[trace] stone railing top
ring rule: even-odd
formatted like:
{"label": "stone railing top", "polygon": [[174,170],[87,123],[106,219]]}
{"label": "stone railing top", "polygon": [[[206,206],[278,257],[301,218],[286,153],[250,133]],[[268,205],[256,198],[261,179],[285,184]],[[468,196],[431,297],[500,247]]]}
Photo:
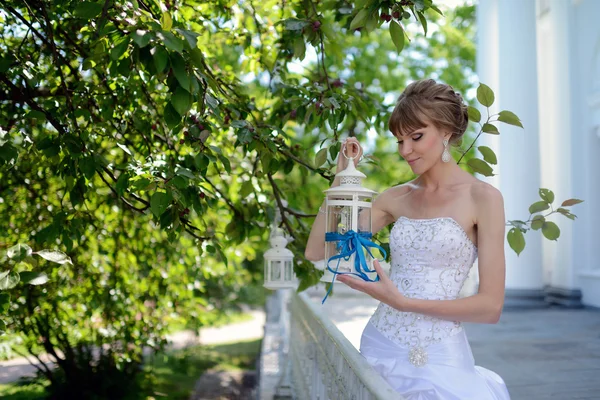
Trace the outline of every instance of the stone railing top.
{"label": "stone railing top", "polygon": [[[381,375],[376,372],[365,359],[335,325],[319,306],[312,301],[310,299],[306,293],[292,294],[292,302],[297,304],[297,308],[305,319],[307,319],[308,325],[316,328],[315,324],[319,324],[330,340],[334,344],[341,355],[350,368],[374,399],[385,400],[398,400],[402,398],[384,379]],[[292,319],[299,316],[292,315]]]}

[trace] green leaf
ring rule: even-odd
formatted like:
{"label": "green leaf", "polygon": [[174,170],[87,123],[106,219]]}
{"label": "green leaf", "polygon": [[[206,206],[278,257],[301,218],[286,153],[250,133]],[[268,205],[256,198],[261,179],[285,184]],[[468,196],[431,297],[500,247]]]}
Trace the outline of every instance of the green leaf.
{"label": "green leaf", "polygon": [[13,271],[10,271],[9,273],[5,275],[0,278],[0,290],[8,290],[14,288],[19,282],[20,278],[18,273]]}
{"label": "green leaf", "polygon": [[328,148],[324,147],[318,151],[315,157],[315,167],[318,168],[320,167],[326,162],[327,158],[327,152]]}
{"label": "green leaf", "polygon": [[251,181],[244,181],[241,187],[240,193],[240,197],[243,198],[245,198],[253,192],[253,185]]}
{"label": "green leaf", "polygon": [[513,113],[509,111],[504,110],[499,113],[498,121],[504,122],[505,123],[523,128],[523,126],[519,118]]}
{"label": "green leaf", "polygon": [[116,143],[118,147],[122,149],[125,153],[131,156],[132,156],[132,155],[131,151],[127,148],[128,147],[124,145],[119,143]]}
{"label": "green leaf", "polygon": [[283,21],[285,29],[285,30],[298,31],[299,31],[309,24],[309,22],[292,18]]}
{"label": "green leaf", "polygon": [[155,192],[152,196],[150,201],[151,209],[152,213],[158,218],[168,207],[171,201],[171,196],[164,192]]}
{"label": "green leaf", "polygon": [[231,173],[231,167],[230,162],[228,158],[220,154],[219,153],[218,157],[225,169],[230,175]]}
{"label": "green leaf", "polygon": [[485,161],[477,158],[471,158],[467,163],[471,168],[474,172],[481,174],[485,176],[494,176],[493,170],[491,166]]}
{"label": "green leaf", "polygon": [[40,272],[28,271],[24,271],[19,273],[21,281],[26,284],[34,285],[38,285],[45,284],[49,279],[45,272]]}
{"label": "green leaf", "polygon": [[169,49],[179,53],[183,52],[183,41],[170,32],[164,31],[157,33],[157,37],[162,40],[165,46]]}
{"label": "green leaf", "polygon": [[26,244],[20,243],[16,245],[11,247],[7,251],[7,256],[17,262],[21,261],[32,254],[32,248]]}
{"label": "green leaf", "polygon": [[80,168],[86,178],[89,180],[94,176],[96,171],[95,168],[95,162],[93,156],[88,156],[80,159],[79,162]]}
{"label": "green leaf", "polygon": [[301,60],[305,59],[305,53],[306,49],[305,42],[303,36],[299,36],[294,39],[293,46],[294,56]]}
{"label": "green leaf", "polygon": [[176,111],[183,117],[190,109],[192,104],[192,97],[190,93],[186,90],[180,86],[178,86],[175,91],[171,97],[171,103]]}
{"label": "green leaf", "polygon": [[0,319],[0,335],[3,335],[6,331],[6,325],[4,321],[5,320]]}
{"label": "green leaf", "polygon": [[196,179],[196,177],[193,173],[193,172],[186,168],[178,168],[176,172],[177,175],[185,177],[192,180]]}
{"label": "green leaf", "polygon": [[391,38],[399,54],[401,52],[404,46],[404,31],[400,24],[395,21],[391,21],[389,25],[389,29]]}
{"label": "green leaf", "polygon": [[182,35],[187,41],[191,49],[196,49],[197,47],[197,37],[201,35],[200,34],[189,30],[186,30],[177,28],[176,31]]}
{"label": "green leaf", "polygon": [[82,69],[85,71],[92,69],[97,65],[96,61],[90,58],[86,59],[85,58],[83,62],[82,63]]}
{"label": "green leaf", "polygon": [[470,106],[468,106],[468,116],[469,120],[476,123],[480,122],[481,118],[481,114],[479,110],[477,108]]}
{"label": "green leaf", "polygon": [[130,39],[128,35],[120,41],[111,49],[110,58],[113,60],[117,60],[124,54],[128,47]]}
{"label": "green leaf", "polygon": [[427,34],[427,21],[423,13],[421,12],[417,12],[417,15],[420,22],[424,30],[424,36],[428,35]]}
{"label": "green leaf", "polygon": [[173,23],[172,18],[169,12],[165,10],[162,14],[161,19],[161,25],[163,30],[166,31],[170,31],[172,27]]}
{"label": "green leaf", "polygon": [[169,58],[168,53],[163,47],[159,46],[155,47],[151,52],[153,54],[153,58],[155,66],[157,73],[161,73],[164,70],[167,65]]}
{"label": "green leaf", "polygon": [[477,90],[477,98],[480,103],[481,104],[486,107],[490,107],[494,102],[495,99],[493,91],[486,85],[482,83],[481,82]]}
{"label": "green leaf", "polygon": [[49,261],[60,264],[66,264],[64,263],[72,264],[70,257],[64,253],[60,251],[54,250],[48,250],[44,249],[33,253]]}
{"label": "green leaf", "polygon": [[583,201],[584,200],[574,199],[567,199],[569,200],[565,200],[561,205],[563,207],[571,206],[582,203]]}
{"label": "green leaf", "polygon": [[527,224],[525,221],[519,220],[511,220],[507,222],[511,225],[521,230],[521,231],[525,231],[527,228]]}
{"label": "green leaf", "polygon": [[521,230],[516,228],[511,228],[507,235],[507,239],[510,246],[513,250],[518,256],[524,250],[525,246],[525,239],[523,234]]}
{"label": "green leaf", "polygon": [[102,11],[103,7],[103,3],[97,3],[86,1],[78,4],[73,13],[78,17],[86,19],[90,19],[94,18],[99,15]]}
{"label": "green leaf", "polygon": [[194,159],[194,163],[198,169],[203,170],[207,168],[210,162],[210,161],[207,156],[201,153],[198,153]]}
{"label": "green leaf", "polygon": [[575,220],[576,216],[577,215],[572,214],[568,209],[562,208],[558,208],[556,211],[559,213],[572,220]]}
{"label": "green leaf", "polygon": [[182,122],[182,118],[170,102],[165,106],[164,115],[164,119],[170,129],[173,129]]}
{"label": "green leaf", "polygon": [[[135,180],[134,180],[131,187],[132,190],[137,191],[146,189],[150,184],[150,180],[146,178],[140,178]],[[117,184],[118,186],[118,182],[117,180]]]}
{"label": "green leaf", "polygon": [[123,196],[124,194],[127,190],[129,185],[129,181],[130,177],[128,173],[124,172],[125,173],[121,173],[121,174],[117,180],[115,189],[120,196]]}
{"label": "green leaf", "polygon": [[181,87],[191,93],[191,83],[190,78],[187,71],[185,61],[180,54],[174,53],[176,54],[171,54],[171,62],[174,74]]}
{"label": "green leaf", "polygon": [[537,230],[541,229],[545,221],[545,217],[541,215],[536,215],[533,219],[531,224],[531,228],[535,230]]}
{"label": "green leaf", "polygon": [[336,143],[330,146],[329,149],[330,156],[332,160],[335,160],[338,155],[341,148],[341,144],[340,142],[336,142]]}
{"label": "green leaf", "polygon": [[76,109],[74,113],[77,118],[79,118],[80,117],[85,119],[86,120],[90,120],[91,116],[91,114],[89,110],[85,109]]}
{"label": "green leaf", "polygon": [[560,234],[560,230],[558,226],[553,222],[549,221],[547,221],[543,224],[542,228],[542,232],[545,237],[550,240],[556,240],[559,238]]}
{"label": "green leaf", "polygon": [[29,121],[31,119],[36,119],[42,121],[46,120],[46,116],[43,112],[36,110],[32,110],[28,112],[26,117]]}
{"label": "green leaf", "polygon": [[490,164],[496,165],[497,163],[497,157],[493,150],[490,148],[486,146],[479,146],[478,149],[482,155],[485,161],[489,163]]}
{"label": "green leaf", "polygon": [[554,194],[551,190],[542,188],[539,189],[539,194],[542,199],[543,200],[548,203],[553,203],[555,199],[555,195]]}
{"label": "green leaf", "polygon": [[534,203],[529,207],[529,211],[531,215],[532,214],[546,210],[550,208],[550,205],[545,201],[539,201]]}
{"label": "green leaf", "polygon": [[7,293],[0,292],[0,314],[4,314],[8,311],[10,304],[10,295]]}
{"label": "green leaf", "polygon": [[132,32],[130,36],[136,44],[137,44],[139,48],[143,48],[148,45],[152,36],[149,32],[146,31],[141,29],[137,29],[136,31]]}
{"label": "green leaf", "polygon": [[379,25],[379,18],[377,14],[370,14],[366,20],[364,24],[364,28],[367,32],[371,32],[375,30]]}
{"label": "green leaf", "polygon": [[185,178],[181,176],[175,176],[175,177],[171,179],[170,183],[175,187],[178,189],[185,189],[188,187],[189,183],[188,179]]}
{"label": "green leaf", "polygon": [[366,9],[361,9],[356,15],[353,19],[350,25],[350,31],[353,31],[358,28],[363,26],[368,16],[368,10]]}
{"label": "green leaf", "polygon": [[482,131],[486,133],[498,135],[499,133],[499,132],[496,126],[490,123],[485,123],[482,128]]}

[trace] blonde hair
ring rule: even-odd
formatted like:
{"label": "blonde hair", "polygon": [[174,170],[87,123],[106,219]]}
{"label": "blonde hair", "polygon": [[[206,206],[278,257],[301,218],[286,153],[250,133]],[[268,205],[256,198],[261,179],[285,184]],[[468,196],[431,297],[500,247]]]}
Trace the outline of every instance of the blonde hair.
{"label": "blonde hair", "polygon": [[388,123],[388,128],[394,136],[406,135],[426,126],[428,121],[439,129],[452,133],[450,140],[451,145],[459,143],[468,125],[468,116],[467,107],[464,103],[462,96],[449,85],[436,82],[432,79],[414,81],[406,87],[404,91],[399,97]]}

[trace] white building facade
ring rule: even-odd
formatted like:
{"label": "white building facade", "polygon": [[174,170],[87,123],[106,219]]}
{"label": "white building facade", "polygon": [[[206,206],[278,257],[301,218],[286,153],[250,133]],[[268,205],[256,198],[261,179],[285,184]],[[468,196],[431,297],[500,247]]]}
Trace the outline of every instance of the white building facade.
{"label": "white building facade", "polygon": [[487,135],[484,140],[498,155],[497,175],[489,180],[503,192],[507,219],[528,220],[528,206],[539,199],[538,188],[551,189],[556,194],[555,209],[565,200],[571,198],[581,199],[585,202],[571,208],[578,217],[574,222],[559,214],[548,218],[557,223],[561,230],[559,241],[547,241],[538,230],[526,234],[526,248],[518,258],[506,243],[507,267],[507,306],[523,307],[556,304],[572,307],[589,306],[600,307],[600,260],[596,254],[600,246],[600,25],[597,20],[600,15],[600,0],[480,0],[478,7],[478,73],[481,81],[495,90],[496,98],[492,111],[511,110],[520,117],[525,129],[500,124],[500,136]]}

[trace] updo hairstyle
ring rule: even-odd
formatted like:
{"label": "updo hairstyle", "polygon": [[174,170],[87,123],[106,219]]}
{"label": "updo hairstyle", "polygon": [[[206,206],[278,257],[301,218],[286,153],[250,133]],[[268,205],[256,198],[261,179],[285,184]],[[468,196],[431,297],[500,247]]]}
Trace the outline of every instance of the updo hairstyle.
{"label": "updo hairstyle", "polygon": [[388,128],[394,136],[406,135],[426,126],[428,121],[441,130],[453,133],[449,142],[454,145],[459,143],[468,126],[468,114],[467,107],[464,103],[462,96],[449,85],[441,83],[437,83],[432,79],[414,81],[406,87],[404,91],[399,97],[388,123]]}

